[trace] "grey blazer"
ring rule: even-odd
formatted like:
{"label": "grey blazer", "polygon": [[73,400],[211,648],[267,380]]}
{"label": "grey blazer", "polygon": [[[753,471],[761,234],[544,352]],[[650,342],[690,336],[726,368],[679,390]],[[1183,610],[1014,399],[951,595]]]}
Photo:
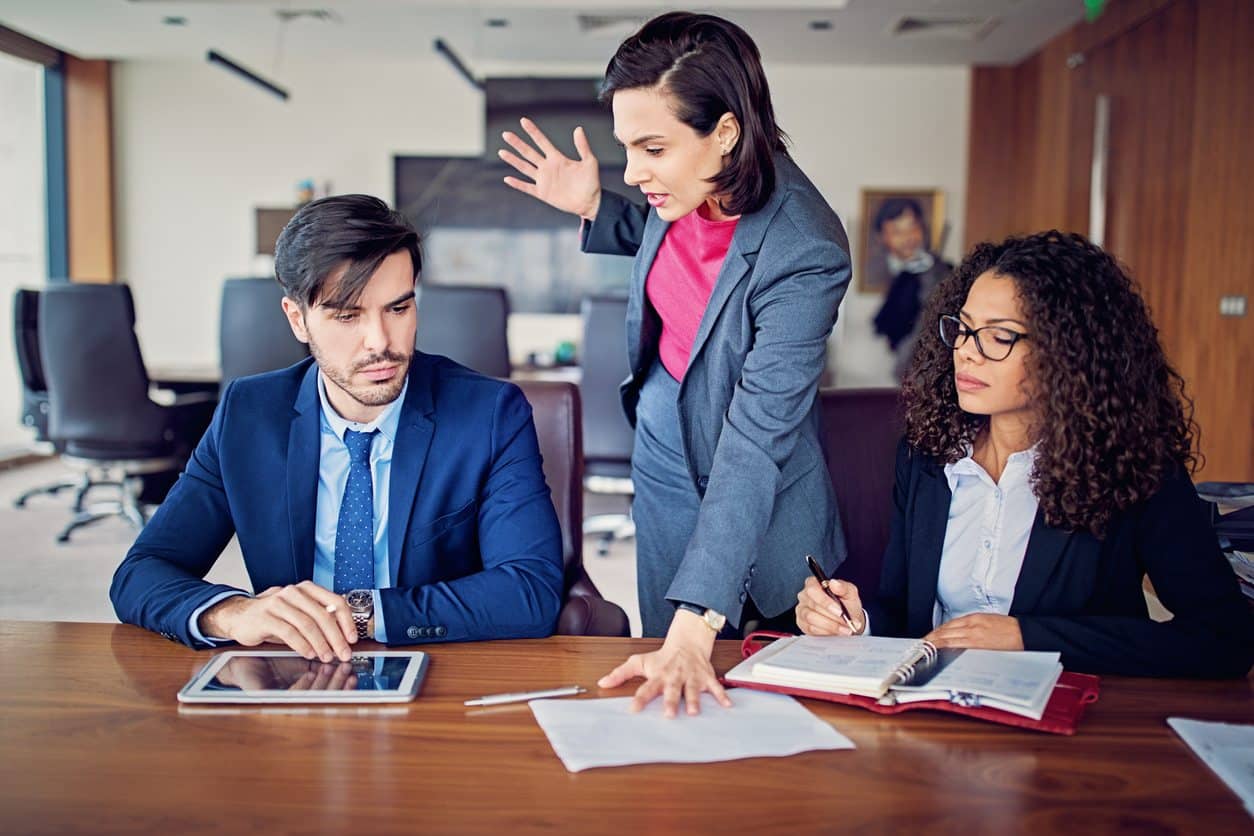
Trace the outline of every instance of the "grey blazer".
{"label": "grey blazer", "polygon": [[[698,523],[666,598],[713,608],[738,626],[748,596],[766,617],[791,609],[808,573],[802,557],[812,553],[830,574],[845,559],[846,549],[832,486],[819,445],[818,384],[825,364],[826,344],[851,275],[848,240],[839,218],[789,156],[776,154],[777,186],[763,209],[742,215],[700,324],[678,402],[686,460],[693,483],[702,499]],[[657,354],[661,321],[645,295],[645,281],[668,226],[654,211],[604,191],[597,218],[583,228],[583,251],[635,256],[626,318],[631,376],[622,386],[623,406],[634,427],[639,390]]]}

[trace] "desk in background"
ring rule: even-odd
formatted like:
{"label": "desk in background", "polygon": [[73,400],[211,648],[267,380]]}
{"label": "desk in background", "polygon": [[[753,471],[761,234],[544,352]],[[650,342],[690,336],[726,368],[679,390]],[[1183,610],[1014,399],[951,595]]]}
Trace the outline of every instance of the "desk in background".
{"label": "desk in background", "polygon": [[[439,833],[551,831],[588,833],[872,832],[1249,832],[1250,820],[1237,799],[1164,724],[1168,715],[1254,723],[1254,685],[1251,681],[1199,682],[1104,678],[1102,694],[1073,738],[1038,734],[927,711],[886,718],[845,706],[809,701],[804,704],[858,744],[856,751],[807,753],[791,757],[699,765],[655,765],[566,773],[525,705],[466,710],[461,700],[482,694],[578,683],[588,686],[628,654],[657,647],[657,640],[573,638],[427,646],[433,661],[418,701],[399,707],[311,708],[301,714],[226,707],[210,714],[181,712],[174,694],[209,657],[131,626],[0,621],[0,753],[0,832],[236,832]],[[738,643],[720,641],[715,652],[716,669],[723,672],[737,660]],[[43,689],[54,682],[72,690],[53,694]]]}

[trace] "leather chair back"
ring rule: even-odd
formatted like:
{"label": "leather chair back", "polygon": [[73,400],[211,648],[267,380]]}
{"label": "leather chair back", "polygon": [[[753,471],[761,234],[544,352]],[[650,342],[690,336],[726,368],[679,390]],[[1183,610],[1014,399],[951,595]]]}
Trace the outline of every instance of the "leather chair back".
{"label": "leather chair back", "polygon": [[15,354],[18,365],[22,399],[21,422],[34,430],[37,441],[48,441],[48,394],[39,347],[38,334],[38,323],[40,291],[29,289],[17,289],[13,297]]}
{"label": "leather chair back", "polygon": [[584,569],[582,555],[583,494],[582,490],[583,456],[579,390],[573,383],[553,381],[517,381],[531,405],[545,474],[561,529],[566,597],[558,627],[558,634],[581,635],[627,636],[629,632],[627,617],[620,607],[603,599]]}
{"label": "leather chair back", "polygon": [[835,492],[848,549],[848,558],[838,571],[838,577],[856,583],[865,600],[878,593],[883,557],[888,541],[892,512],[892,492],[895,475],[895,450],[905,428],[899,390],[895,388],[870,389],[826,389],[821,392],[821,446]]}
{"label": "leather chair back", "polygon": [[275,279],[263,278],[230,278],[223,283],[219,332],[221,389],[237,378],[288,367],[308,356],[308,347],[294,336],[282,310],[283,289]]}
{"label": "leather chair back", "polygon": [[500,378],[509,378],[511,369],[507,335],[509,308],[507,291],[502,287],[442,285],[422,283],[418,289],[418,320],[416,346],[423,353],[443,355],[482,374]]}
{"label": "leather chair back", "polygon": [[580,382],[583,410],[583,427],[587,473],[595,475],[630,477],[630,463],[634,441],[634,433],[622,410],[619,386],[630,374],[627,352],[626,326],[627,302],[626,297],[592,296],[583,299],[581,306],[583,333],[580,357],[581,375]]}
{"label": "leather chair back", "polygon": [[44,289],[39,308],[39,343],[49,395],[49,435],[54,441],[66,443],[66,453],[97,458],[113,456],[159,456],[172,440],[168,435],[163,409],[148,398],[149,381],[134,329],[134,307],[129,287],[123,284],[56,284]]}

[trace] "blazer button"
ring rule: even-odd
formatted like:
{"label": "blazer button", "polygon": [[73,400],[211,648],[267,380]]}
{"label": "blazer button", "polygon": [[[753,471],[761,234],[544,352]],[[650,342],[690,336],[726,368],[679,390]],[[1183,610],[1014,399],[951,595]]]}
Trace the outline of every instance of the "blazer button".
{"label": "blazer button", "polygon": [[445,636],[447,631],[445,627],[440,626],[435,628],[434,632],[437,637],[441,637]]}
{"label": "blazer button", "polygon": [[414,626],[410,626],[406,632],[408,638],[413,639],[418,638],[420,634],[419,629]]}
{"label": "blazer button", "polygon": [[742,591],[739,596],[739,600],[742,604],[746,601],[747,595],[746,591]]}

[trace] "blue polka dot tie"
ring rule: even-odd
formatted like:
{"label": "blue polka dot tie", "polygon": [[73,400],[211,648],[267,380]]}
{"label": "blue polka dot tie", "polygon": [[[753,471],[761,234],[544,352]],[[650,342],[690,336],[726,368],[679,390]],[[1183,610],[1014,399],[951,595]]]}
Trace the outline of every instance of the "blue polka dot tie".
{"label": "blue polka dot tie", "polygon": [[364,433],[346,430],[344,440],[350,455],[350,468],[340,508],[336,533],[334,563],[334,591],[339,595],[355,589],[371,589],[375,588],[374,573],[374,547],[372,479],[370,465],[370,450],[375,431]]}

